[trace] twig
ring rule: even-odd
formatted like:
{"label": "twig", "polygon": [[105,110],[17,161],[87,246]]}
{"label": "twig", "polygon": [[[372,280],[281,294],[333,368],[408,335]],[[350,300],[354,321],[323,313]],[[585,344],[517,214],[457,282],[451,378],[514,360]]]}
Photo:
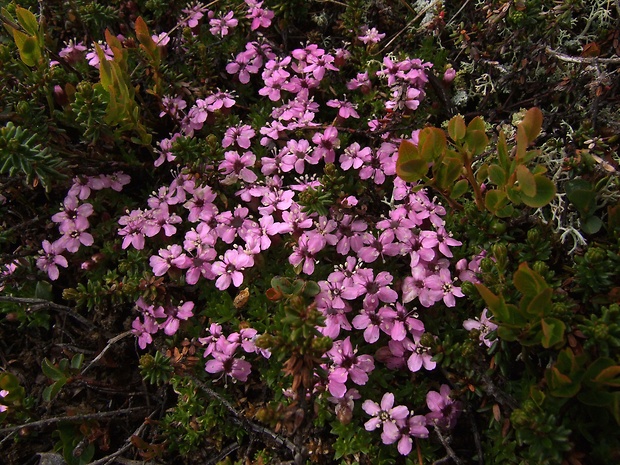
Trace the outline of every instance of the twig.
{"label": "twig", "polygon": [[481,442],[480,433],[479,433],[475,418],[471,411],[468,408],[466,414],[470,421],[471,426],[478,455],[478,465],[484,465],[484,460]]}
{"label": "twig", "polygon": [[620,58],[609,58],[587,57],[578,57],[572,56],[558,52],[554,50],[547,46],[545,49],[547,53],[559,59],[559,60],[571,63],[584,64],[592,64],[596,63],[609,64],[620,64]]}
{"label": "twig", "polygon": [[239,449],[240,445],[236,442],[232,444],[231,444],[225,448],[222,452],[212,459],[205,463],[208,465],[214,465],[220,462],[233,452]]}
{"label": "twig", "polygon": [[466,0],[461,7],[452,17],[446,24],[446,28],[450,25],[469,3],[470,1],[471,0]]}
{"label": "twig", "polygon": [[84,375],[93,365],[99,361],[112,346],[112,345],[128,336],[132,334],[132,330],[129,330],[108,340],[107,344],[103,350],[82,370],[81,375]]}
{"label": "twig", "polygon": [[486,393],[490,395],[496,399],[500,404],[507,404],[512,410],[517,409],[519,405],[517,401],[511,396],[507,394],[502,391],[497,387],[489,376],[485,373],[483,374],[481,379],[483,383],[483,387]]}
{"label": "twig", "polygon": [[10,296],[0,296],[0,302],[9,302],[24,305],[33,306],[35,307],[28,307],[26,312],[35,312],[46,308],[50,308],[65,313],[86,326],[93,329],[95,325],[85,318],[75,312],[74,308],[54,303],[54,302],[43,299],[33,298],[26,298]]}
{"label": "twig", "polygon": [[[135,436],[139,436],[143,432],[147,425],[146,419],[133,433],[121,448],[113,453],[107,456],[97,460],[90,463],[90,465],[102,465],[107,464],[131,448],[132,446],[131,438]],[[159,410],[159,408],[151,413],[147,419],[152,419]]]}
{"label": "twig", "polygon": [[437,4],[439,0],[435,0],[421,10],[412,20],[393,37],[389,40],[387,44],[378,52],[373,55],[382,54],[400,35],[404,32],[415,22],[425,14],[429,9],[433,7]]}
{"label": "twig", "polygon": [[146,410],[146,407],[135,407],[133,408],[129,408],[112,411],[78,415],[58,417],[54,417],[32,422],[10,427],[2,428],[0,430],[0,434],[11,433],[19,430],[23,428],[44,428],[60,422],[69,422],[93,420],[124,415]]}
{"label": "twig", "polygon": [[[447,454],[457,465],[462,465],[465,463],[458,457],[457,457],[454,451],[450,445],[448,439],[444,437],[440,429],[436,425],[434,429],[440,441],[446,450]],[[437,463],[439,462],[434,462]]]}
{"label": "twig", "polygon": [[244,426],[249,428],[253,431],[262,435],[269,437],[278,444],[284,446],[289,449],[294,456],[297,462],[299,458],[303,457],[302,450],[288,439],[279,435],[267,428],[251,421],[246,418],[229,403],[229,402],[207,386],[201,381],[191,376],[189,377],[205,394],[221,403],[233,416],[234,421]]}

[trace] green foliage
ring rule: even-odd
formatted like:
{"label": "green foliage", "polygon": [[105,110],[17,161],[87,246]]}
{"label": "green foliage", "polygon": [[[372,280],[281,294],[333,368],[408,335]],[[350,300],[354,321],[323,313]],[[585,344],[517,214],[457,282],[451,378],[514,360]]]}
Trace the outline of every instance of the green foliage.
{"label": "green foliage", "polygon": [[[95,47],[99,60],[100,86],[108,95],[108,104],[106,110],[105,122],[112,126],[118,126],[118,132],[135,131],[140,138],[131,140],[149,146],[152,136],[148,134],[140,119],[140,109],[135,100],[135,92],[128,73],[127,51],[116,37],[106,30],[106,39],[108,46],[112,49],[114,56],[113,60],[108,60],[100,46],[95,43]],[[140,37],[145,33],[142,29]]]}
{"label": "green foliage", "polygon": [[40,182],[47,192],[51,189],[52,182],[64,177],[59,171],[65,164],[63,160],[51,151],[49,147],[43,147],[37,139],[37,134],[15,125],[9,121],[4,127],[0,128],[0,174],[7,174],[12,176],[20,172],[26,176],[26,182],[35,186]]}
{"label": "green foliage", "polygon": [[45,388],[42,395],[44,401],[51,402],[58,394],[64,386],[72,381],[74,376],[79,373],[84,359],[84,354],[75,354],[71,360],[63,358],[56,364],[54,364],[46,358],[44,358],[41,364],[41,368],[45,376],[47,376],[53,383]]}
{"label": "green foliage", "polygon": [[173,374],[173,369],[170,358],[164,355],[161,351],[157,351],[154,356],[147,354],[143,355],[140,359],[140,369],[142,377],[151,384],[159,385],[169,382]]}
{"label": "green foliage", "polygon": [[[34,14],[28,10],[17,6],[15,9],[15,14],[17,18],[17,23],[6,9],[2,7],[1,14],[5,28],[11,33],[19,51],[20,59],[29,67],[44,65],[43,55],[45,38],[43,27],[40,26]],[[18,29],[20,26],[22,30]]]}
{"label": "green foliage", "polygon": [[476,284],[476,287],[500,326],[498,330],[498,336],[507,341],[518,341],[525,346],[540,344],[545,348],[560,347],[565,343],[565,334],[566,326],[562,321],[552,316],[553,312],[552,298],[553,292],[540,274],[530,268],[526,263],[522,263],[513,276],[513,283],[515,287],[522,295],[518,305],[507,303],[501,292],[498,296],[492,292],[484,284]]}
{"label": "green foliage", "polygon": [[[397,175],[409,182],[423,181],[424,185],[436,189],[452,204],[466,193],[468,183],[473,190],[474,198],[479,209],[485,208],[500,218],[515,216],[515,207],[524,204],[529,207],[539,208],[548,204],[555,194],[556,190],[553,182],[545,176],[546,169],[542,165],[529,166],[531,161],[541,153],[537,150],[528,150],[529,145],[537,138],[542,126],[542,113],[537,107],[528,111],[517,129],[516,146],[510,149],[504,133],[500,132],[497,144],[496,162],[482,164],[474,174],[472,166],[474,159],[482,155],[489,143],[484,123],[480,117],[476,117],[467,125],[462,117],[457,115],[448,122],[447,133],[452,142],[449,147],[445,131],[431,127],[423,129],[419,135],[419,142],[417,146],[405,140],[401,143],[397,164]],[[497,188],[492,189],[488,187],[483,191],[481,187],[482,181],[487,180]]]}

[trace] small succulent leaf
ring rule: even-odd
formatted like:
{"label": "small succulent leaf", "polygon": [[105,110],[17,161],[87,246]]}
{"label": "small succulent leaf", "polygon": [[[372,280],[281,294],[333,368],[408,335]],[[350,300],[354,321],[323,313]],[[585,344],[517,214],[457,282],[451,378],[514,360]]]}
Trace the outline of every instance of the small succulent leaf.
{"label": "small succulent leaf", "polygon": [[513,276],[513,282],[518,291],[522,293],[525,296],[534,297],[536,296],[549,287],[542,276],[538,273],[530,268],[526,262],[524,262],[519,265],[518,269]]}
{"label": "small succulent leaf", "polygon": [[71,360],[71,368],[75,370],[79,370],[81,367],[83,363],[84,358],[84,354],[80,353],[78,353],[73,356]]}
{"label": "small succulent leaf", "polygon": [[424,176],[428,170],[428,165],[426,161],[421,158],[417,147],[409,141],[403,140],[400,145],[398,152],[398,156],[396,168],[396,174],[402,179],[409,182],[413,182],[418,180]]}
{"label": "small succulent leaf", "polygon": [[523,165],[519,165],[516,170],[517,180],[522,191],[524,195],[528,197],[532,197],[536,196],[536,183],[534,175],[531,173],[527,167]]}
{"label": "small succulent leaf", "polygon": [[12,33],[20,55],[20,59],[28,66],[35,66],[41,56],[41,52],[37,40],[33,37],[27,35],[16,29],[12,29]]}
{"label": "small succulent leaf", "polygon": [[570,377],[562,373],[554,366],[549,369],[545,374],[547,382],[550,388],[550,392],[554,397],[568,398],[572,398],[578,393],[581,388],[581,384],[573,381]]}
{"label": "small succulent leaf", "polygon": [[439,167],[438,172],[438,176],[436,177],[437,185],[442,189],[446,189],[452,186],[462,173],[463,167],[461,160],[457,158],[453,158],[445,157]]}
{"label": "small succulent leaf", "polygon": [[44,374],[49,378],[56,381],[62,379],[66,377],[62,370],[61,370],[55,366],[46,358],[44,358],[41,364],[41,367]]}
{"label": "small succulent leaf", "polygon": [[418,148],[421,158],[428,162],[432,162],[442,156],[445,151],[447,143],[444,130],[430,127],[422,130],[419,134],[419,139]]}
{"label": "small succulent leaf", "polygon": [[457,142],[464,138],[467,129],[463,117],[459,115],[455,115],[448,123],[448,133],[450,137],[453,141]]}
{"label": "small succulent leaf", "polygon": [[[521,162],[525,164],[529,163],[532,160],[540,156],[541,152],[540,150],[527,150],[521,159]],[[545,168],[540,165],[539,164],[538,169],[542,168],[544,169]],[[533,169],[532,172],[535,174]]]}
{"label": "small succulent leaf", "polygon": [[591,235],[595,234],[600,231],[603,225],[603,221],[599,217],[595,216],[590,216],[581,222],[581,228],[584,233]]}
{"label": "small succulent leaf", "polygon": [[506,188],[506,194],[508,198],[512,203],[516,205],[520,205],[522,202],[522,196],[520,187],[518,185],[516,186],[510,186]]}
{"label": "small succulent leaf", "polygon": [[616,365],[603,369],[593,380],[594,382],[600,384],[607,386],[616,387],[620,387],[620,365]]}
{"label": "small succulent leaf", "polygon": [[507,200],[506,193],[496,189],[491,190],[487,191],[485,198],[485,206],[491,213],[495,213],[502,208],[507,205]]}
{"label": "small succulent leaf", "polygon": [[581,178],[577,178],[567,181],[564,185],[566,195],[569,200],[583,216],[586,216],[594,210],[596,206],[596,192],[591,182]]}
{"label": "small succulent leaf", "polygon": [[35,15],[27,9],[18,6],[15,10],[16,15],[20,24],[28,34],[32,36],[36,36],[39,31],[39,25]]}
{"label": "small succulent leaf", "polygon": [[551,288],[547,288],[531,299],[527,299],[527,296],[523,298],[527,301],[527,305],[525,309],[529,315],[541,317],[549,313],[552,309],[552,297],[553,291]]}
{"label": "small succulent leaf", "polygon": [[543,116],[541,110],[537,107],[533,107],[527,111],[520,125],[524,129],[527,139],[528,146],[530,144],[537,138],[541,131],[542,127]]}
{"label": "small succulent leaf", "polygon": [[467,132],[474,131],[485,131],[485,126],[484,121],[481,117],[477,116],[477,117],[473,118],[467,126]]}
{"label": "small succulent leaf", "polygon": [[515,210],[513,206],[509,204],[497,210],[494,214],[499,218],[507,218],[513,216]]}
{"label": "small succulent leaf", "polygon": [[136,36],[139,41],[146,51],[151,54],[157,49],[157,45],[152,38],[147,25],[143,18],[140,15],[135,22],[135,26]]}
{"label": "small succulent leaf", "polygon": [[564,333],[566,328],[564,322],[556,318],[545,318],[541,320],[541,324],[543,336],[541,340],[541,343],[544,348],[552,348],[564,342]]}
{"label": "small succulent leaf", "polygon": [[534,177],[536,188],[536,194],[533,196],[522,195],[520,200],[529,207],[538,208],[545,206],[552,200],[556,193],[556,186],[552,181],[543,175],[534,175]]}
{"label": "small succulent leaf", "polygon": [[491,164],[488,169],[488,176],[490,181],[497,186],[502,187],[506,184],[507,180],[507,175],[505,169],[496,164]]}
{"label": "small succulent leaf", "polygon": [[508,170],[510,165],[510,161],[509,156],[507,143],[505,133],[500,130],[497,144],[498,156],[498,160],[501,166],[504,170]]}
{"label": "small succulent leaf", "polygon": [[484,183],[487,179],[489,176],[489,166],[487,163],[483,163],[480,167],[475,174],[475,180],[480,184]]}
{"label": "small succulent leaf", "polygon": [[467,192],[469,188],[469,182],[465,179],[461,179],[455,184],[450,194],[450,198],[455,200],[459,198]]}
{"label": "small succulent leaf", "polygon": [[612,358],[608,357],[599,357],[590,364],[587,369],[584,376],[584,385],[594,388],[596,387],[596,383],[595,379],[605,370],[611,367],[616,366],[616,362]]}
{"label": "small succulent leaf", "polygon": [[465,145],[469,152],[474,156],[481,154],[485,149],[489,142],[488,138],[484,130],[469,130],[469,127],[467,133],[465,137]]}
{"label": "small succulent leaf", "polygon": [[497,334],[500,339],[508,342],[515,341],[519,338],[520,331],[517,329],[504,326],[499,326],[497,330]]}
{"label": "small succulent leaf", "polygon": [[579,393],[576,398],[582,403],[589,406],[598,407],[607,407],[611,404],[612,400],[611,393],[603,391],[599,389],[593,390],[584,390],[585,391]]}

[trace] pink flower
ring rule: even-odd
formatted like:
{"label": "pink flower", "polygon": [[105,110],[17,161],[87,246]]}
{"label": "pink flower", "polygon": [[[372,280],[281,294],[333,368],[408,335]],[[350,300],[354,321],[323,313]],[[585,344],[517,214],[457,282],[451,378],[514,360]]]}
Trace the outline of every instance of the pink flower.
{"label": "pink flower", "polygon": [[222,141],[222,147],[228,147],[236,143],[240,147],[246,149],[250,148],[251,142],[251,138],[255,136],[255,132],[250,125],[239,125],[235,127],[231,127],[226,130],[225,135]]}
{"label": "pink flower", "polygon": [[220,290],[226,290],[232,283],[235,287],[239,287],[243,281],[243,276],[242,271],[246,268],[253,266],[254,262],[252,257],[236,249],[230,249],[225,252],[224,257],[220,256],[220,260],[213,263],[212,267],[212,271],[217,278],[215,285]]}
{"label": "pink flower", "polygon": [[251,371],[251,364],[242,358],[235,358],[234,355],[237,349],[241,344],[237,342],[231,342],[222,336],[217,341],[211,353],[213,359],[208,361],[205,365],[205,370],[210,373],[214,374],[218,373],[222,373],[232,378],[243,382],[247,381]]}
{"label": "pink flower", "polygon": [[357,349],[354,350],[349,337],[344,340],[334,342],[333,346],[327,353],[333,364],[332,370],[328,376],[329,383],[328,388],[330,392],[334,397],[339,398],[343,397],[347,390],[345,384],[348,378],[357,385],[365,385],[369,378],[367,374],[374,370],[374,359],[369,355],[357,355]]}
{"label": "pink flower", "polygon": [[461,402],[453,400],[450,396],[451,391],[448,385],[443,384],[440,388],[440,392],[432,391],[428,392],[426,398],[427,405],[431,412],[426,415],[427,424],[433,424],[442,429],[450,429],[454,427],[459,416],[462,410],[462,406]]}
{"label": "pink flower", "polygon": [[431,275],[425,279],[425,285],[429,288],[431,297],[437,301],[438,300],[442,299],[446,306],[453,307],[456,305],[455,297],[464,297],[461,288],[453,285],[453,281],[451,277],[450,272],[446,267],[439,270],[439,275]]}
{"label": "pink flower", "polygon": [[344,119],[348,119],[349,117],[358,118],[360,117],[356,110],[357,105],[354,104],[345,100],[332,99],[326,102],[326,105],[333,108],[338,108],[338,116]]}
{"label": "pink flower", "polygon": [[492,315],[490,317],[486,308],[482,312],[480,319],[469,319],[464,321],[463,326],[466,330],[471,331],[475,329],[480,332],[479,338],[481,346],[483,344],[490,348],[493,342],[486,337],[491,332],[497,329],[498,325],[491,321]]}
{"label": "pink flower", "polygon": [[267,28],[271,25],[271,21],[275,16],[273,11],[262,8],[263,1],[259,2],[252,2],[252,4],[246,17],[247,18],[253,20],[250,27],[252,31],[256,30],[260,28]]}
{"label": "pink flower", "polygon": [[[213,35],[218,35],[222,37],[228,34],[229,30],[237,26],[238,24],[238,20],[234,18],[234,11],[230,11],[225,15],[220,17],[219,19],[213,18],[210,19],[209,24],[211,26],[210,31]],[[210,11],[210,16],[212,14]]]}
{"label": "pink flower", "polygon": [[179,244],[173,244],[175,245],[170,245],[165,249],[159,249],[159,256],[151,256],[149,262],[155,276],[162,276],[172,267],[183,269],[187,268],[191,265],[191,261],[183,252],[183,250]]}
{"label": "pink flower", "polygon": [[317,146],[314,151],[314,153],[319,159],[323,158],[326,163],[333,163],[335,160],[335,149],[340,147],[340,139],[338,139],[338,132],[336,128],[332,126],[328,126],[325,130],[323,134],[317,132],[313,135],[312,140]]}
{"label": "pink flower", "polygon": [[362,405],[362,410],[373,417],[364,424],[366,431],[372,431],[376,429],[380,426],[383,426],[383,431],[381,436],[384,444],[390,444],[396,441],[399,436],[399,429],[396,423],[399,420],[404,420],[408,415],[408,411],[407,407],[401,405],[394,407],[394,395],[388,392],[383,395],[380,405],[373,401],[367,399]]}
{"label": "pink flower", "polygon": [[45,254],[37,258],[36,265],[41,270],[48,273],[49,278],[54,281],[58,279],[59,273],[58,266],[66,268],[68,267],[68,263],[65,257],[61,255],[62,251],[64,250],[61,245],[56,242],[51,243],[45,239],[42,244],[43,250]]}
{"label": "pink flower", "polygon": [[84,53],[87,49],[82,42],[75,43],[74,39],[70,39],[66,46],[57,54],[66,61],[71,64],[75,64],[84,57]]}
{"label": "pink flower", "polygon": [[296,267],[303,263],[302,270],[305,274],[310,275],[314,272],[315,262],[315,254],[319,252],[321,248],[321,238],[315,235],[311,236],[304,233],[299,239],[297,246],[289,257],[289,263]]}
{"label": "pink flower", "polygon": [[446,84],[450,84],[455,79],[456,75],[456,70],[453,68],[448,68],[444,73],[443,78],[443,82]]}
{"label": "pink flower", "polygon": [[375,44],[379,42],[387,35],[383,33],[379,33],[377,29],[373,27],[369,29],[367,28],[363,28],[363,34],[357,38],[365,44]]}

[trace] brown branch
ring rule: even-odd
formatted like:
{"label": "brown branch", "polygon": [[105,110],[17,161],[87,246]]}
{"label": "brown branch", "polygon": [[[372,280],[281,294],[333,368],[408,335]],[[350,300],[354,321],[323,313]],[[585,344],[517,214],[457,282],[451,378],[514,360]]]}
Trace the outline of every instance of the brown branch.
{"label": "brown branch", "polygon": [[90,463],[90,465],[102,465],[112,463],[112,461],[131,448],[132,446],[131,438],[135,436],[139,436],[143,432],[146,427],[148,423],[148,419],[152,419],[159,410],[159,409],[151,413],[151,414],[133,433],[126,441],[124,445],[118,450],[113,453],[106,456]]}
{"label": "brown branch", "polygon": [[303,461],[304,452],[297,446],[288,439],[279,435],[268,428],[253,422],[245,417],[238,411],[225,399],[207,386],[203,382],[192,376],[188,378],[193,381],[205,394],[221,403],[233,416],[233,420],[239,424],[250,429],[255,432],[268,437],[279,445],[284,446],[294,455],[296,464],[298,462],[302,463]]}
{"label": "brown branch", "polygon": [[547,46],[545,49],[547,53],[557,58],[562,61],[579,64],[594,64],[598,63],[605,64],[620,64],[620,58],[609,58],[587,57],[577,57],[558,52],[554,50]]}
{"label": "brown branch", "polygon": [[101,352],[82,370],[81,375],[84,375],[93,365],[99,361],[112,346],[112,345],[128,336],[130,336],[133,332],[129,330],[108,340],[107,344]]}
{"label": "brown branch", "polygon": [[96,420],[111,417],[119,416],[146,410],[146,407],[135,407],[105,412],[101,412],[90,414],[75,415],[71,416],[53,417],[19,425],[0,429],[0,434],[11,433],[21,430],[23,428],[45,428],[60,422],[78,422],[90,420]]}
{"label": "brown branch", "polygon": [[0,296],[0,302],[9,302],[24,305],[28,305],[27,312],[35,312],[46,308],[50,308],[65,313],[86,326],[93,328],[96,326],[88,320],[77,313],[74,308],[54,303],[54,302],[43,299],[33,298],[28,298],[9,296]]}
{"label": "brown branch", "polygon": [[[436,425],[434,430],[447,453],[449,458],[453,460],[457,465],[463,465],[464,463],[455,453],[449,443],[449,438],[444,437],[440,429]],[[441,463],[438,460],[435,464]]]}

